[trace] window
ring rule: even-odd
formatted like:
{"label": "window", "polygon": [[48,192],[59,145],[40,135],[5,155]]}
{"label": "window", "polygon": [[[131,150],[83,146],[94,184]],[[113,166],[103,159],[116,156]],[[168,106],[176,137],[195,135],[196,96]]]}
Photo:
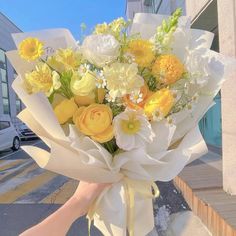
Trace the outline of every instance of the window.
{"label": "window", "polygon": [[[16,93],[16,114],[18,114],[22,109],[22,103],[20,99]],[[15,70],[14,72],[14,78],[18,77],[17,76],[17,74]]]}
{"label": "window", "polygon": [[2,94],[3,106],[3,110],[4,114],[10,114],[9,97],[8,87],[7,72],[7,68],[5,52],[4,50],[0,49],[0,74]]}
{"label": "window", "polygon": [[6,121],[0,121],[0,130],[2,130],[10,127],[10,122]]}

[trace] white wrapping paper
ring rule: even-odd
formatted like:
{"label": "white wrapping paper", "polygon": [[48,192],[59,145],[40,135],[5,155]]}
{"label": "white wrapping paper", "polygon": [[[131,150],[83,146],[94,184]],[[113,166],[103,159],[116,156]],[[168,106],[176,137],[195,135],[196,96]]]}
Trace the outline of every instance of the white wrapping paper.
{"label": "white wrapping paper", "polygon": [[[175,115],[176,125],[167,125],[165,121],[151,124],[156,136],[152,144],[145,145],[146,147],[118,154],[112,157],[110,153],[100,145],[77,131],[73,126],[69,126],[69,133],[65,132],[59,124],[47,99],[42,93],[28,95],[22,83],[24,73],[33,68],[33,64],[24,62],[18,55],[16,50],[6,54],[19,75],[12,86],[27,108],[19,114],[19,118],[29,126],[50,148],[49,152],[33,146],[26,146],[22,147],[42,168],[79,180],[103,183],[114,183],[110,188],[105,190],[97,208],[94,220],[95,225],[105,235],[125,236],[127,224],[127,208],[123,182],[125,177],[136,180],[161,181],[168,181],[174,178],[183,168],[189,162],[199,157],[207,152],[207,148],[198,128],[198,121],[211,105],[214,97],[218,92],[223,80],[231,70],[233,62],[216,53],[209,50],[213,37],[211,33],[198,30],[190,30],[188,20],[183,17],[180,21],[180,27],[176,33],[173,48],[174,52],[184,60],[188,60],[188,50],[197,47],[204,49],[204,54],[208,61],[209,82],[202,89],[202,94],[195,108],[191,113],[185,110]],[[45,43],[48,48],[54,49],[68,47],[77,48],[76,43],[68,30],[57,29],[37,32],[14,34],[13,37],[17,45],[23,39],[29,36],[36,36]],[[136,193],[135,198],[135,209],[134,236],[143,236],[150,232],[154,226],[152,201]],[[138,13],[131,28],[131,33],[140,32],[143,38],[149,38],[153,36],[157,25],[161,23],[163,16]],[[177,148],[169,149],[170,145],[181,138],[183,138]]]}

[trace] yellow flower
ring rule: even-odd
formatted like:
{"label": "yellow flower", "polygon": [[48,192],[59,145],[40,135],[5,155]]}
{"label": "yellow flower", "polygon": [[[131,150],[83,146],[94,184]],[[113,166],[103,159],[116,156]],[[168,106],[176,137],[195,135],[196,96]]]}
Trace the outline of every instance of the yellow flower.
{"label": "yellow flower", "polygon": [[160,118],[167,116],[174,104],[174,100],[175,101],[173,93],[168,89],[166,88],[164,88],[156,92],[151,96],[148,98],[144,106],[144,111],[147,117],[150,119],[160,116]]}
{"label": "yellow flower", "polygon": [[125,134],[129,134],[129,135],[138,133],[138,130],[139,132],[141,126],[141,122],[137,119],[131,118],[128,120],[122,120],[121,122],[121,126],[122,130]]}
{"label": "yellow flower", "polygon": [[78,106],[85,106],[89,105],[93,103],[95,103],[95,94],[92,93],[86,96],[80,96],[76,95],[75,97],[75,101]]}
{"label": "yellow flower", "polygon": [[138,69],[136,65],[137,64],[132,64],[115,62],[109,66],[105,66],[104,69],[104,76],[106,80],[107,84],[107,88],[109,91],[109,93],[112,98],[121,97],[126,96],[124,95],[129,94],[133,91],[139,90],[140,88],[144,83],[144,81],[142,77],[138,75]]}
{"label": "yellow flower", "polygon": [[59,74],[55,71],[51,71],[51,69],[46,65],[48,64],[39,64],[34,71],[25,74],[25,81],[29,90],[30,93],[33,93],[42,92],[46,94],[48,96],[52,93],[54,89],[56,90],[60,88],[61,84],[60,82],[60,78]]}
{"label": "yellow flower", "polygon": [[150,66],[150,65],[154,59],[155,58],[153,50],[153,46],[152,43],[147,40],[139,39],[134,39],[136,40],[132,40],[128,45],[128,47],[127,52],[133,55],[135,59],[135,62],[141,67],[146,67]]}
{"label": "yellow flower", "polygon": [[146,101],[153,93],[154,92],[150,91],[147,85],[148,84],[144,84],[140,89],[140,93],[142,94],[142,98],[143,100],[139,103],[135,103],[131,100],[130,95],[128,95],[124,96],[123,100],[126,106],[134,110],[140,110],[140,109],[142,110],[144,106]]}
{"label": "yellow flower", "polygon": [[112,139],[114,135],[113,132],[112,121],[113,115],[112,117],[112,112],[109,106],[102,104],[92,104],[87,107],[83,109],[81,113],[76,119],[75,124],[78,129],[84,134],[89,136],[94,140],[99,142],[102,143],[106,142]]}
{"label": "yellow flower", "polygon": [[97,91],[97,97],[98,103],[103,103],[106,93],[106,90],[103,88],[98,88]]}
{"label": "yellow flower", "polygon": [[[78,106],[85,106],[89,105],[93,103],[95,103],[95,99],[97,94],[97,102],[99,103],[103,103],[104,97],[105,99],[106,90],[102,88],[98,88],[94,93],[90,93],[89,95],[85,96],[80,96],[76,95],[75,97],[75,101]],[[96,96],[95,94],[96,92]]]}
{"label": "yellow flower", "polygon": [[95,34],[103,34],[107,32],[108,30],[109,32],[109,25],[108,27],[107,23],[104,22],[103,24],[97,24],[94,31]]}
{"label": "yellow flower", "polygon": [[70,48],[66,48],[68,49],[58,49],[54,55],[50,57],[49,56],[48,62],[50,66],[59,71],[68,70],[73,70],[78,68],[81,63],[81,58],[82,58],[80,53],[75,51]]}
{"label": "yellow flower", "polygon": [[78,108],[77,108],[73,115],[72,119],[74,124],[76,124],[76,121],[77,119],[82,113],[85,108],[86,107],[82,106]]}
{"label": "yellow flower", "polygon": [[74,72],[72,77],[71,80],[71,85],[70,83],[71,90],[75,95],[82,96],[87,96],[91,94],[95,89],[96,87],[96,83],[95,78],[96,80],[96,75],[90,71],[88,69],[82,77],[76,72]]}
{"label": "yellow flower", "polygon": [[120,17],[121,18],[118,18],[112,21],[109,25],[109,26],[113,32],[119,34],[124,26],[126,25],[126,20],[125,22],[124,18]]}
{"label": "yellow flower", "polygon": [[65,99],[61,102],[54,108],[54,112],[60,124],[64,124],[65,123],[70,119],[71,119],[78,108],[74,101],[74,98],[70,98],[72,99]]}
{"label": "yellow flower", "polygon": [[175,55],[169,54],[167,55],[161,55],[161,56],[157,58],[152,67],[152,73],[156,78],[159,81],[167,85],[169,84],[173,84],[174,83],[180,79],[184,72],[184,66],[181,62]]}
{"label": "yellow flower", "polygon": [[31,37],[24,39],[19,45],[18,54],[19,52],[20,57],[28,61],[33,61],[37,59],[42,56],[44,52],[43,47],[43,43],[36,38],[29,38]]}

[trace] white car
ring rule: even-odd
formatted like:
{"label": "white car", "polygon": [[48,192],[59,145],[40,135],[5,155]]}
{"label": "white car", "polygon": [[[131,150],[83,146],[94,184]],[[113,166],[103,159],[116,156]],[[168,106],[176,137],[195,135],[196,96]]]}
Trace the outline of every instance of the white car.
{"label": "white car", "polygon": [[0,117],[0,151],[10,148],[14,151],[18,150],[20,147],[20,139],[18,134],[9,117]]}
{"label": "white car", "polygon": [[21,124],[17,126],[17,131],[21,140],[25,140],[34,139],[38,138],[35,133],[28,128],[24,123],[21,123]]}

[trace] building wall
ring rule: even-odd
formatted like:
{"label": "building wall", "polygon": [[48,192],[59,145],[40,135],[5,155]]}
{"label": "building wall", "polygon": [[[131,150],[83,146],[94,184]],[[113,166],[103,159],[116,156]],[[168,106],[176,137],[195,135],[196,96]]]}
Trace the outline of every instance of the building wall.
{"label": "building wall", "polygon": [[204,11],[210,2],[212,2],[212,0],[188,0],[184,1],[186,2],[186,11],[188,16],[191,16],[192,21],[199,16],[200,13]]}
{"label": "building wall", "polygon": [[176,10],[176,8],[180,7],[183,9],[183,13],[185,16],[186,12],[185,0],[127,0],[126,3],[126,17],[129,19],[133,19],[135,13],[143,12],[150,13],[166,14],[168,15],[172,13],[172,12]]}
{"label": "building wall", "polygon": [[[16,47],[12,39],[11,34],[13,33],[22,32],[19,28],[4,15],[0,12],[0,49],[4,50],[5,51],[14,50]],[[14,69],[6,58],[7,83],[8,89],[9,109],[9,114],[14,122],[16,120],[16,116],[18,112],[19,110],[20,102],[16,95],[11,87],[11,85],[16,75]],[[4,79],[0,72],[0,118],[3,114],[4,116],[3,103],[3,95]],[[19,104],[17,108],[16,104]],[[18,111],[17,110],[18,107]]]}

